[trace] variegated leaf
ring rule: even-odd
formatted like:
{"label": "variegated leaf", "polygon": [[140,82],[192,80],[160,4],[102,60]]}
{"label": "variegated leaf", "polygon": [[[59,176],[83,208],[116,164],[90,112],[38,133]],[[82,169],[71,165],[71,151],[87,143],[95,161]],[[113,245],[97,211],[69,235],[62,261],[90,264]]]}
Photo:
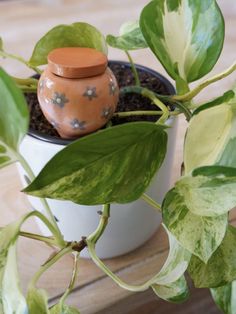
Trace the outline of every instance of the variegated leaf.
{"label": "variegated leaf", "polygon": [[236,281],[233,281],[233,282],[226,285],[215,288],[210,289],[213,298],[218,307],[226,314],[235,314],[236,312]]}
{"label": "variegated leaf", "polygon": [[181,245],[195,255],[199,257],[202,261],[207,262],[210,257],[219,246],[224,238],[228,222],[228,215],[224,214],[216,217],[210,217],[200,216],[193,213],[190,210],[186,205],[184,196],[175,188],[168,192],[162,205],[163,220],[165,224],[170,231],[174,235]]}
{"label": "variegated leaf", "polygon": [[82,138],[69,145],[52,158],[36,178],[24,191],[32,195],[51,198],[70,200],[80,204],[89,205],[113,203],[125,203],[133,201],[139,198],[148,186],[152,178],[162,164],[166,153],[167,135],[163,126],[145,122],[135,122],[109,128]]}
{"label": "variegated leaf", "polygon": [[35,47],[29,62],[32,66],[36,66],[40,65],[47,64],[47,57],[50,51],[57,48],[68,47],[84,47],[93,48],[107,54],[107,48],[106,41],[104,37],[96,28],[91,25],[86,23],[79,22],[68,25],[59,25],[55,27],[46,33],[37,43]]}
{"label": "variegated leaf", "polygon": [[17,268],[16,263],[16,241],[19,233],[20,227],[25,220],[34,213],[32,212],[20,218],[20,220],[10,224],[3,228],[0,232],[0,292],[1,290],[0,299],[0,313],[6,313],[27,314],[28,312],[26,302],[20,290],[19,283]]}
{"label": "variegated leaf", "polygon": [[124,24],[123,24],[120,29],[120,36],[116,37],[112,35],[108,35],[106,38],[107,43],[111,46],[125,51],[147,48],[148,46],[146,42],[140,29],[139,24],[138,22],[128,22]]}
{"label": "variegated leaf", "polygon": [[189,175],[181,178],[175,185],[175,192],[180,195],[184,202],[186,208],[195,215],[214,217],[224,214],[231,210],[236,204],[236,168],[217,166],[208,166],[204,167],[198,168],[193,171],[192,176]]}
{"label": "variegated leaf", "polygon": [[236,256],[235,244],[236,242],[236,228],[229,226],[226,233],[224,239],[218,249],[216,250],[207,263],[202,262],[197,256],[193,256],[190,262],[188,270],[190,275],[193,280],[196,287],[201,288],[207,287],[212,288],[218,287],[226,284],[231,282],[236,279],[236,262],[235,264]]}
{"label": "variegated leaf", "polygon": [[165,263],[160,271],[153,279],[151,283],[151,287],[158,296],[163,299],[172,302],[180,302],[185,300],[188,296],[188,289],[187,284],[183,275],[187,268],[191,257],[191,254],[184,248],[180,245],[176,239],[168,230],[164,225],[166,231],[168,235],[169,243],[169,254],[167,259]]}
{"label": "variegated leaf", "polygon": [[194,109],[193,115],[195,115],[202,111],[216,106],[221,105],[225,103],[229,103],[235,100],[235,92],[232,90],[228,90],[230,91],[225,92],[222,96],[215,98],[209,102],[201,105],[195,111]]}
{"label": "variegated leaf", "polygon": [[[28,291],[27,298],[27,302],[29,309],[29,314],[48,314],[50,313],[48,307],[48,299],[46,291],[42,289],[38,289],[31,287],[30,287]],[[57,312],[59,313],[57,314],[63,314],[61,313]]]}
{"label": "variegated leaf", "polygon": [[187,300],[189,296],[189,292],[187,284],[184,276],[181,276],[178,280],[169,284],[165,285],[159,285],[155,284],[151,286],[153,290],[160,298],[170,302],[177,303],[181,303]]}
{"label": "variegated leaf", "polygon": [[236,167],[236,156],[235,152],[236,142],[236,103],[226,103],[215,107],[204,110],[193,116],[188,127],[184,148],[184,156],[185,172],[186,174],[191,173],[192,170],[198,167],[216,164],[231,167]]}
{"label": "variegated leaf", "polygon": [[187,82],[192,82],[202,77],[212,69],[218,59],[222,49],[224,40],[224,21],[219,8],[215,0],[206,0],[202,1],[194,0],[153,0],[143,9],[140,20],[140,27],[145,39],[149,46],[168,72],[171,77],[176,80],[180,78]]}
{"label": "variegated leaf", "polygon": [[28,309],[26,301],[21,291],[17,266],[16,255],[16,245],[14,242],[8,249],[6,257],[5,262],[1,256],[0,264],[4,263],[4,269],[2,264],[0,270],[0,276],[2,277],[0,285],[1,296],[0,305],[0,310],[2,307],[2,313],[26,314],[28,314]]}
{"label": "variegated leaf", "polygon": [[80,314],[79,310],[73,307],[63,304],[64,305],[58,304],[57,304],[50,309],[50,314]]}

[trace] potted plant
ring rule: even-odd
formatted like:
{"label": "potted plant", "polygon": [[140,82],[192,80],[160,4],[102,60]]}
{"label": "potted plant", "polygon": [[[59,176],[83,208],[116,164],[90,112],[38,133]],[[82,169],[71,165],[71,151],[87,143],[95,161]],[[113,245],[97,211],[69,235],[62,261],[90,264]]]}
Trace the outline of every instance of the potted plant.
{"label": "potted plant", "polygon": [[[0,238],[1,262],[1,309],[3,313],[28,313],[62,313],[79,313],[65,304],[65,299],[75,284],[77,265],[80,253],[86,246],[93,261],[122,288],[138,292],[151,288],[162,299],[173,302],[183,302],[188,296],[188,287],[184,276],[187,270],[197,288],[207,287],[211,289],[213,298],[224,313],[234,313],[235,303],[234,290],[236,275],[234,246],[236,234],[235,228],[229,225],[228,213],[236,204],[235,188],[236,174],[234,151],[235,135],[235,95],[233,90],[227,91],[217,98],[203,104],[192,101],[204,88],[232,73],[236,68],[236,63],[221,74],[205,80],[191,90],[188,84],[202,78],[213,68],[222,50],[224,39],[224,20],[216,1],[180,1],[154,0],[145,6],[141,14],[139,24],[129,24],[124,27],[119,37],[110,36],[106,39],[110,44],[127,51],[140,41],[151,49],[176,83],[176,95],[161,95],[140,86],[135,67],[131,61],[136,80],[136,85],[123,88],[122,93],[138,93],[149,99],[158,106],[161,115],[156,122],[132,122],[110,127],[77,140],[58,152],[35,178],[19,152],[19,145],[28,128],[28,111],[24,97],[11,78],[1,69],[0,74],[1,82],[0,86],[1,102],[0,129],[0,162],[2,167],[19,160],[31,176],[29,185],[23,192],[34,196],[70,200],[80,204],[91,205],[99,205],[103,204],[99,223],[96,230],[79,241],[65,241],[46,202],[43,200],[48,215],[36,210],[27,214],[19,220],[1,229]],[[109,220],[111,204],[133,202],[142,196],[162,213],[163,223],[169,238],[169,255],[162,269],[144,284],[135,286],[127,284],[110,271],[96,253],[95,246],[105,230]],[[184,148],[184,170],[181,177],[166,195],[161,205],[145,194],[148,185],[163,161],[167,143],[166,122],[173,113],[170,106],[163,105],[163,101],[176,105],[174,115],[184,114],[189,122]],[[16,246],[17,238],[22,235],[40,240],[57,248],[55,254],[41,267],[30,283],[26,300],[20,291],[17,277],[16,260]],[[64,255],[74,252],[75,263],[71,283],[59,303],[48,309],[46,292],[37,288],[36,284],[41,274]],[[33,216],[39,218],[51,232],[52,236],[23,233],[21,227],[25,220]],[[29,81],[16,80],[24,91],[29,91],[36,87],[35,80]],[[69,46],[77,46],[71,42]],[[8,276],[10,272],[16,276]],[[90,46],[86,43],[80,46]],[[35,67],[31,61],[30,66]]]}
{"label": "potted plant", "polygon": [[[29,178],[33,179],[33,174],[37,175],[51,158],[73,140],[60,137],[52,126],[46,120],[38,104],[36,92],[39,84],[39,98],[43,89],[41,85],[46,85],[44,77],[40,82],[34,78],[26,79],[15,79],[20,87],[25,93],[30,107],[31,115],[30,128],[20,145],[20,153],[26,162],[21,162],[25,170],[18,166],[24,186],[29,183]],[[148,240],[157,229],[161,222],[161,215],[156,213],[150,205],[144,200],[150,201],[146,198],[138,200],[128,204],[113,204],[112,209],[113,213],[108,227],[97,247],[98,256],[105,258],[112,257],[126,253],[136,248]],[[36,45],[28,65],[38,72],[42,71],[36,67],[47,62],[47,57],[50,51],[57,51],[57,47],[73,45],[88,46],[106,54],[107,46],[105,39],[99,31],[86,23],[77,23],[70,25],[62,25],[55,27],[42,37]],[[99,219],[97,212],[101,209],[99,205],[93,206],[79,205],[69,201],[49,199],[47,201],[53,214],[66,241],[79,241],[81,237],[92,232],[98,223]],[[140,66],[134,67],[133,62],[129,63],[112,61],[108,65],[116,74],[121,87],[135,84],[134,77],[138,78],[137,70],[144,85],[152,84],[153,89],[163,94],[174,94],[174,88],[164,77],[150,69]],[[157,106],[150,104],[150,100],[137,94],[123,93],[120,98],[117,110],[111,121],[113,125],[122,124],[129,121],[136,121],[148,119],[155,122],[160,114]],[[160,203],[170,186],[171,169],[174,153],[174,148],[176,133],[176,123],[173,118],[176,113],[172,111],[167,123],[173,127],[168,129],[168,152],[160,170],[153,180],[147,194]],[[34,197],[29,197],[33,207],[46,214],[45,209],[45,203]],[[48,89],[49,99],[53,105],[49,106],[58,109],[60,115],[62,105],[54,104],[54,92]],[[90,106],[100,97],[86,97],[87,103],[82,106]],[[67,107],[69,98],[65,89],[58,94],[64,95],[66,102],[63,110]],[[44,234],[49,235],[47,228],[39,221],[40,226]],[[71,43],[71,37],[67,36],[68,31],[74,34],[75,40]],[[61,124],[53,118],[48,118],[49,121],[53,120],[53,126]],[[103,116],[98,113],[96,118],[106,122]],[[58,39],[62,32],[64,35],[63,44]],[[85,249],[80,256],[89,257]],[[84,90],[80,93],[82,98],[87,86],[86,80]],[[26,163],[28,163],[33,172],[29,173]],[[143,47],[147,46],[142,37]],[[131,65],[134,73],[133,77],[130,69]],[[90,78],[88,86],[93,85]],[[6,52],[2,52],[6,56],[10,56]],[[78,120],[88,120],[84,117]],[[81,36],[85,32],[87,37]],[[95,91],[100,95],[102,91]],[[126,33],[130,34],[129,27]],[[108,109],[106,104],[103,110]],[[136,48],[135,42],[132,49]],[[137,28],[137,22],[133,25]],[[142,227],[143,232],[139,233]],[[58,48],[63,50],[68,48]],[[126,105],[130,103],[130,108]],[[132,234],[129,233],[132,228]]]}

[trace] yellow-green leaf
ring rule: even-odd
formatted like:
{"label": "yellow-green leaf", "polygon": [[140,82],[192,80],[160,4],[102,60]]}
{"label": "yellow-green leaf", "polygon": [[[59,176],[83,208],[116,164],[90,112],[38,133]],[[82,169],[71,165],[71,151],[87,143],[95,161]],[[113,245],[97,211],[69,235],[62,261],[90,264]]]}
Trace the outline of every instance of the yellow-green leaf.
{"label": "yellow-green leaf", "polygon": [[29,114],[27,105],[24,97],[22,93],[7,73],[0,67],[0,168],[12,163],[16,161],[17,157],[16,153],[18,150],[19,145],[28,130],[29,118]]}
{"label": "yellow-green leaf", "polygon": [[122,25],[120,29],[120,35],[118,36],[108,35],[106,38],[107,43],[111,46],[125,51],[147,48],[148,46],[146,42],[140,29],[139,24],[138,22],[127,22]]}
{"label": "yellow-green leaf", "polygon": [[103,35],[93,26],[86,23],[79,22],[69,25],[59,25],[55,27],[45,34],[37,43],[35,47],[29,62],[33,66],[43,65],[47,63],[47,57],[50,51],[57,48],[66,47],[84,47],[93,48],[107,54],[107,47],[105,39]]}

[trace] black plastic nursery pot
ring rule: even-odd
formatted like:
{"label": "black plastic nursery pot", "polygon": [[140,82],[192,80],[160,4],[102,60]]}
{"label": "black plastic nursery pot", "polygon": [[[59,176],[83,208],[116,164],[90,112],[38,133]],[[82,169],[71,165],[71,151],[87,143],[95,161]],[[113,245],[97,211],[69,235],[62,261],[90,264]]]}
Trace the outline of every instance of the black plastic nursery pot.
{"label": "black plastic nursery pot", "polygon": [[[28,134],[29,135],[39,140],[50,143],[61,145],[66,145],[72,142],[73,140],[64,139],[57,135],[53,129],[45,119],[40,111],[41,111],[37,100],[37,96],[33,94],[28,94],[26,96],[31,112],[31,119],[30,128]],[[161,74],[145,66],[140,65],[136,65],[136,68],[140,77],[141,85],[142,87],[146,87],[153,91],[163,95],[171,95],[175,94],[175,90],[172,84]],[[157,110],[156,106],[150,103],[150,100],[138,94],[130,93],[131,94],[121,95],[117,108],[118,112],[141,110]],[[118,81],[120,88],[124,86],[134,85],[135,83],[130,63],[122,61],[109,61],[109,66],[114,73]],[[116,117],[112,119],[112,124],[115,125],[128,122],[143,121],[148,121],[153,122],[157,120],[157,116],[134,116],[126,118],[118,118]],[[41,123],[47,126],[43,132],[39,130],[36,123]],[[34,108],[36,108],[39,113],[34,117]],[[35,121],[33,126],[32,119],[36,120]],[[49,134],[53,132],[55,134]]]}

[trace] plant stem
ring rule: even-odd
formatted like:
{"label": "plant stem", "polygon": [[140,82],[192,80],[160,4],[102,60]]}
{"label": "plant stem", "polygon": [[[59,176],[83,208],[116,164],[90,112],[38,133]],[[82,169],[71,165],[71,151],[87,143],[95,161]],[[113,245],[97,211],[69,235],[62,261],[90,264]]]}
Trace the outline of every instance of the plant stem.
{"label": "plant stem", "polygon": [[24,64],[28,67],[35,71],[36,73],[40,74],[43,72],[40,69],[31,65],[30,64],[29,62],[22,58],[22,57],[11,54],[8,53],[4,51],[0,51],[0,56],[4,57],[5,58],[9,58],[14,59]]}
{"label": "plant stem", "polygon": [[127,51],[125,51],[126,54],[130,63],[131,67],[135,80],[135,84],[136,86],[140,86],[141,85],[140,82],[139,76],[136,68],[132,58],[129,52]]}
{"label": "plant stem", "polygon": [[31,87],[19,85],[17,85],[21,90],[23,93],[37,93],[37,88],[35,87]]}
{"label": "plant stem", "polygon": [[145,88],[140,87],[136,86],[131,87],[123,88],[122,91],[124,93],[136,93],[141,95],[145,97],[150,99],[156,106],[160,108],[162,112],[162,116],[160,118],[157,122],[159,124],[164,124],[167,119],[168,119],[169,115],[169,111],[165,104],[158,99],[155,93]]}
{"label": "plant stem", "polygon": [[[55,230],[55,234],[57,241],[60,246],[60,247],[65,245],[65,242],[57,224],[54,216],[52,213],[50,208],[46,200],[42,198],[40,198],[40,200],[46,211],[47,215],[49,219],[53,225]],[[29,178],[32,182],[35,178],[34,174],[27,162],[21,154],[17,154],[17,157],[21,165],[29,177]]]}
{"label": "plant stem", "polygon": [[191,121],[190,120],[192,116],[192,111],[191,113],[190,108],[186,107],[183,103],[177,101],[173,104],[177,107],[176,108],[180,109],[180,110],[185,116],[187,121]]}
{"label": "plant stem", "polygon": [[[189,121],[191,119],[192,115],[191,111],[182,103],[178,101],[172,99],[173,96],[170,96],[162,95],[155,93],[156,98],[167,102],[171,102],[175,107],[179,109],[181,113],[182,113],[186,116],[186,120]],[[128,86],[121,89],[120,92],[122,94],[131,93],[135,93],[142,94],[143,87],[132,86]],[[180,114],[175,111],[171,112],[172,111],[169,111],[169,115],[176,115]],[[156,112],[158,112],[157,110]]]}
{"label": "plant stem", "polygon": [[60,301],[62,307],[66,299],[73,289],[75,285],[76,280],[78,276],[79,268],[79,253],[77,252],[75,253],[74,254],[74,262],[72,275],[70,283],[67,289],[61,298]]}
{"label": "plant stem", "polygon": [[50,245],[55,245],[55,239],[52,237],[48,237],[40,235],[27,232],[21,231],[20,231],[19,235],[23,237],[26,237],[27,238],[36,240],[41,241]]}
{"label": "plant stem", "polygon": [[[113,115],[113,117],[118,117],[120,118],[132,116],[145,115],[149,116],[158,115],[158,116],[162,115],[163,112],[161,111],[157,111],[157,110],[155,111],[133,111],[119,112],[115,112]],[[176,111],[174,112],[169,112],[170,115],[174,115],[174,116],[179,114],[181,113]]]}
{"label": "plant stem", "polygon": [[97,266],[108,276],[117,284],[122,288],[133,292],[139,292],[147,290],[151,285],[155,283],[156,279],[156,277],[160,274],[158,274],[154,276],[149,280],[143,284],[139,285],[130,285],[126,283],[123,281],[108,268],[99,258],[96,254],[95,247],[96,246],[92,243],[88,241],[87,246],[88,244],[88,250],[92,259]]}
{"label": "plant stem", "polygon": [[[38,217],[47,227],[56,238],[57,236],[57,230],[50,220],[39,211],[35,210],[32,212],[34,216]],[[62,243],[58,241],[57,241],[60,247],[64,247],[65,245],[65,243],[63,239],[63,243]],[[56,239],[58,240],[57,237]]]}
{"label": "plant stem", "polygon": [[153,207],[160,212],[162,211],[161,205],[156,202],[150,197],[146,194],[144,193],[141,197],[144,201]]}
{"label": "plant stem", "polygon": [[68,246],[62,249],[50,258],[49,259],[45,264],[40,267],[40,268],[33,277],[30,282],[29,286],[35,286],[37,282],[43,273],[47,270],[54,264],[62,257],[67,254],[72,252],[72,250],[71,246]]}
{"label": "plant stem", "polygon": [[100,219],[99,224],[97,228],[92,234],[87,237],[86,242],[88,241],[94,244],[96,243],[103,233],[108,223],[108,220],[110,216],[110,204],[104,204]]}
{"label": "plant stem", "polygon": [[192,100],[196,95],[197,95],[205,88],[209,85],[218,81],[226,77],[232,73],[236,70],[236,61],[233,65],[223,72],[208,79],[199,84],[197,87],[187,93],[183,95],[176,95],[172,96],[172,100],[175,100],[183,102]]}
{"label": "plant stem", "polygon": [[29,78],[25,79],[14,77],[12,77],[15,82],[19,85],[21,86],[22,84],[22,86],[33,87],[33,86],[37,88],[38,82],[38,80],[34,78]]}
{"label": "plant stem", "polygon": [[[120,94],[136,93],[142,95],[142,89],[148,89],[140,86],[131,85],[133,86],[122,87],[120,90]],[[161,95],[157,93],[153,93],[157,96],[156,97],[160,99],[160,100],[167,101],[174,103],[174,100],[171,98],[174,96],[168,95]]]}
{"label": "plant stem", "polygon": [[14,77],[12,77],[15,82],[16,82],[18,87],[24,92],[32,92],[36,93],[37,92],[38,80],[33,78],[25,79],[18,78]]}

